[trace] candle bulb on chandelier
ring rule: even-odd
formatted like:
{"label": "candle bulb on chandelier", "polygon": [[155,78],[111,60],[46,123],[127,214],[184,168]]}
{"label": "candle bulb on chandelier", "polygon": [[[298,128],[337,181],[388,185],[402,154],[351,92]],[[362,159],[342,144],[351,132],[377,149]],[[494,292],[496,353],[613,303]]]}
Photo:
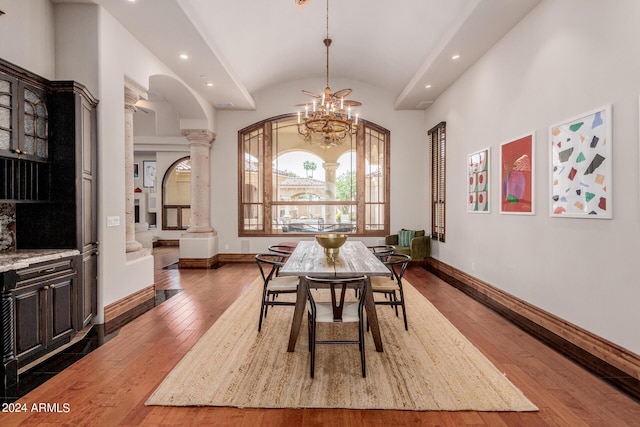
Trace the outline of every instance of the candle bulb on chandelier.
{"label": "candle bulb on chandelier", "polygon": [[340,111],[341,110],[345,109],[344,108],[344,97],[341,97]]}
{"label": "candle bulb on chandelier", "polygon": [[348,114],[347,118],[350,119],[351,119],[351,106],[349,106],[348,109]]}
{"label": "candle bulb on chandelier", "polygon": [[355,117],[355,125],[359,124],[358,123],[359,113],[357,113]]}
{"label": "candle bulb on chandelier", "polygon": [[316,112],[316,102],[317,101],[313,100],[313,112]]}
{"label": "candle bulb on chandelier", "polygon": [[300,124],[301,122],[301,113],[299,110],[297,116],[297,123]]}
{"label": "candle bulb on chandelier", "polygon": [[308,105],[305,105],[305,118],[309,118],[308,117],[309,108]]}

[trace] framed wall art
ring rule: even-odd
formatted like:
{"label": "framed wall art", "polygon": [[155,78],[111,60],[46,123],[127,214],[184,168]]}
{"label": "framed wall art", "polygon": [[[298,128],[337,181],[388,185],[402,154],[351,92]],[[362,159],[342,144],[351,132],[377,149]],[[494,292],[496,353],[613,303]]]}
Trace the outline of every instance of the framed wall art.
{"label": "framed wall art", "polygon": [[523,214],[534,215],[534,143],[535,135],[533,132],[523,136],[501,144],[500,149],[500,214]]}
{"label": "framed wall art", "polygon": [[156,171],[156,161],[143,161],[143,186],[147,188],[155,187]]}
{"label": "framed wall art", "polygon": [[468,185],[467,198],[467,212],[490,213],[489,202],[489,167],[490,149],[487,148],[472,154],[468,155],[467,160]]}
{"label": "framed wall art", "polygon": [[550,216],[557,217],[611,219],[612,215],[612,165],[611,104],[557,124],[550,127],[549,135],[550,147]]}

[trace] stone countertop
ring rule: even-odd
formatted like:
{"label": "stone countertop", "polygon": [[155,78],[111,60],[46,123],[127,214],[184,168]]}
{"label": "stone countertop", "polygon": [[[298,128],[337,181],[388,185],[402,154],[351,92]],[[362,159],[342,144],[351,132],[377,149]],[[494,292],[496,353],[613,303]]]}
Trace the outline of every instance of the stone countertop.
{"label": "stone countertop", "polygon": [[68,249],[26,249],[9,252],[0,253],[0,273],[4,272],[28,267],[32,264],[78,255],[80,253],[78,250]]}

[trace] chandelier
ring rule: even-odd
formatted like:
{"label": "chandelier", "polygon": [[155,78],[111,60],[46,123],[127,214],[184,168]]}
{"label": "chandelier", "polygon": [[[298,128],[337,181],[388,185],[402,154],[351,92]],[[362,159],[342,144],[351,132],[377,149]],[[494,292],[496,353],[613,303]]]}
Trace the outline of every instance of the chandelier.
{"label": "chandelier", "polygon": [[301,91],[306,95],[314,98],[310,107],[309,103],[297,105],[305,107],[304,113],[298,110],[298,132],[305,141],[311,144],[317,144],[324,148],[330,148],[340,145],[348,138],[357,131],[359,114],[352,115],[351,108],[362,105],[359,101],[344,99],[352,93],[352,89],[343,89],[332,93],[329,84],[329,48],[332,42],[329,36],[329,0],[326,1],[326,37],[323,41],[326,48],[326,86],[321,96],[305,90]]}

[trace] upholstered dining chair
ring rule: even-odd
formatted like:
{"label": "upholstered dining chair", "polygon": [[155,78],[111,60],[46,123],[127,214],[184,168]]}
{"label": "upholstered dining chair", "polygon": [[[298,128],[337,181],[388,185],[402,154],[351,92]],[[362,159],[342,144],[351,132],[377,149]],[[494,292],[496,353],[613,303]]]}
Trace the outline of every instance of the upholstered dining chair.
{"label": "upholstered dining chair", "polygon": [[408,325],[402,279],[408,265],[411,260],[410,256],[402,254],[390,254],[380,258],[383,263],[389,268],[392,276],[376,276],[371,278],[371,289],[373,293],[383,294],[386,298],[383,300],[376,300],[375,305],[388,305],[395,308],[396,316],[398,316],[398,306],[401,306],[405,326],[405,330],[408,330]]}
{"label": "upholstered dining chair", "polygon": [[[362,376],[366,378],[366,365],[364,341],[364,301],[368,280],[366,276],[347,278],[320,278],[306,277],[308,300],[308,317],[310,364],[310,377],[314,378],[315,360],[315,349],[317,344],[358,344],[361,357]],[[353,323],[358,322],[358,339],[348,340],[344,339],[338,340],[317,340],[317,328],[320,323]],[[357,289],[358,298],[354,300],[344,300],[348,289]]]}
{"label": "upholstered dining chair", "polygon": [[263,280],[263,288],[258,329],[260,333],[263,320],[267,315],[269,306],[295,306],[295,301],[284,301],[275,299],[281,294],[293,294],[297,292],[297,288],[299,281],[298,277],[292,276],[277,276],[277,273],[284,264],[282,261],[282,255],[273,253],[267,253],[263,254],[257,254],[255,257],[261,275]]}

